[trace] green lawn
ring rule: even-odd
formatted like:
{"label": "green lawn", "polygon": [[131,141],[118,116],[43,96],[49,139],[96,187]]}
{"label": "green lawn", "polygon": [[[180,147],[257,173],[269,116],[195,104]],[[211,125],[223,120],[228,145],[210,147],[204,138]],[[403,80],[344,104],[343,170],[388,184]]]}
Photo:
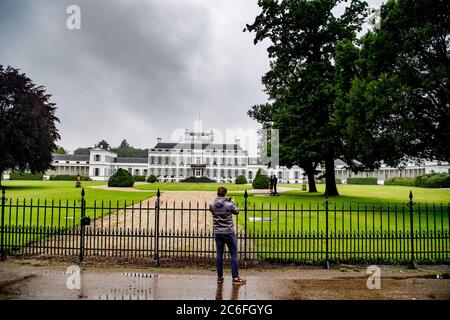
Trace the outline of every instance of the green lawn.
{"label": "green lawn", "polygon": [[[81,202],[81,188],[75,188],[75,181],[2,181],[2,186],[6,189],[7,206],[5,209],[5,225],[50,226],[67,227],[78,225],[81,212],[80,208]],[[97,218],[105,214],[116,212],[118,208],[122,208],[149,198],[156,194],[153,192],[135,192],[113,191],[89,188],[90,186],[105,185],[105,182],[82,182],[82,185],[85,189],[86,211],[86,215]],[[29,209],[32,202],[34,209]],[[105,209],[101,211],[102,203]]]}
{"label": "green lawn", "polygon": [[[18,181],[2,181],[2,185],[6,191],[6,197],[14,201],[18,200],[23,202],[24,198],[28,203],[31,199],[36,203],[38,199],[41,201],[47,200],[48,203],[53,200],[57,203],[60,199],[63,203],[67,200],[70,202],[81,200],[81,188],[75,188],[75,181]],[[122,203],[126,201],[130,203],[144,200],[154,195],[154,192],[135,192],[113,191],[100,189],[88,188],[91,186],[106,185],[106,182],[98,182],[86,181],[81,183],[85,190],[85,198],[88,206],[92,205],[94,201],[117,202]]]}
{"label": "green lawn", "polygon": [[213,183],[194,183],[172,182],[158,182],[156,183],[151,183],[139,184],[135,186],[136,189],[145,190],[156,190],[160,189],[162,191],[177,191],[181,190],[190,191],[217,191],[218,187],[223,186],[227,188],[227,190],[232,191],[245,190],[252,189],[252,186],[250,184],[244,185],[240,185],[228,183],[229,184]]}
{"label": "green lawn", "polygon": [[[414,209],[413,222],[414,230],[444,230],[449,230],[449,211],[450,189],[431,189],[393,186],[338,185],[340,196],[329,197],[329,208],[328,223],[330,232],[344,231],[349,232],[380,232],[397,230],[404,231],[410,230],[409,203],[409,190],[413,192]],[[248,198],[248,218],[267,218],[266,222],[247,222],[248,229],[254,232],[258,231],[263,232],[292,231],[308,232],[325,230],[326,222],[324,190],[324,185],[318,185],[319,193],[313,194],[298,190],[286,192],[277,197],[254,194],[250,194]],[[243,194],[230,193],[242,209],[244,201]],[[239,215],[239,223],[241,227],[245,224],[244,215]]]}
{"label": "green lawn", "polygon": [[[367,185],[338,185],[339,196],[329,198],[330,203],[335,203],[339,205],[343,203],[348,204],[352,203],[371,204],[404,203],[409,201],[409,192],[412,191],[414,202],[427,203],[443,203],[445,204],[450,203],[450,188],[437,189],[399,186]],[[325,199],[323,194],[325,187],[323,184],[318,184],[318,193],[310,193],[298,190],[290,191],[283,193],[283,196],[277,197],[249,197],[249,200],[260,203],[279,203],[284,205],[286,203],[313,203],[313,205],[317,203],[323,203]],[[300,185],[288,184],[279,186],[300,188]],[[237,194],[235,198],[240,198]]]}

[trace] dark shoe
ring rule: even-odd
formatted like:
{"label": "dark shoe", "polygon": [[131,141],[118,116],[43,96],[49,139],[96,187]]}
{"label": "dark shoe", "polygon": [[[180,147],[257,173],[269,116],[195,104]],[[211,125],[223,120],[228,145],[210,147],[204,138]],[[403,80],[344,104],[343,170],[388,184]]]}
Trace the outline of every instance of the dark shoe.
{"label": "dark shoe", "polygon": [[246,284],[246,280],[241,278],[238,275],[238,277],[233,279],[232,284],[235,285],[241,285]]}
{"label": "dark shoe", "polygon": [[217,279],[217,283],[223,283],[224,281],[224,277],[219,278]]}

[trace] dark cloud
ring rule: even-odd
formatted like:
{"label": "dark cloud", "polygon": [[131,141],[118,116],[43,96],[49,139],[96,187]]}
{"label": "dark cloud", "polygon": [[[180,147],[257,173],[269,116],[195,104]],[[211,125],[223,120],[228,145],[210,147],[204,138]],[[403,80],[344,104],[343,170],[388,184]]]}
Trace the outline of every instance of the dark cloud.
{"label": "dark cloud", "polygon": [[[0,0],[0,63],[22,69],[37,83],[47,87],[58,107],[57,113],[62,122],[59,126],[62,139],[59,143],[69,149],[93,144],[103,138],[116,146],[124,137],[134,146],[147,147],[154,145],[157,136],[169,139],[173,130],[179,128],[192,128],[194,120],[200,112],[205,129],[216,128],[221,130],[257,128],[257,124],[246,116],[246,112],[251,105],[265,102],[266,98],[262,91],[261,76],[269,67],[264,45],[253,46],[253,35],[241,32],[246,24],[252,22],[259,11],[255,0],[129,0],[125,1],[113,0],[20,0],[14,1]],[[81,30],[67,30],[66,25],[66,8],[73,3],[80,6],[82,15]]]}

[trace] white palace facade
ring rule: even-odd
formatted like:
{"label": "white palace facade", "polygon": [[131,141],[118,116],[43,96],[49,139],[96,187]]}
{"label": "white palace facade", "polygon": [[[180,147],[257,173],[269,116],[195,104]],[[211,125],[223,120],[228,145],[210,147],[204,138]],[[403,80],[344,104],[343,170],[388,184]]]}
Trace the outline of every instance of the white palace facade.
{"label": "white palace facade", "polygon": [[[240,175],[244,176],[251,182],[260,168],[268,175],[276,175],[280,183],[304,183],[304,171],[298,167],[289,168],[281,166],[274,168],[268,168],[260,162],[258,158],[249,157],[248,152],[241,147],[237,139],[234,144],[222,144],[214,143],[214,132],[192,132],[186,129],[182,142],[163,142],[159,137],[155,146],[149,149],[148,158],[129,158],[119,157],[115,152],[96,147],[90,150],[90,155],[54,154],[53,169],[45,172],[44,179],[48,179],[50,175],[77,175],[88,176],[95,181],[105,181],[120,168],[124,169],[136,176],[144,176],[155,175],[159,181],[176,182],[192,177],[205,177],[217,182],[234,183],[236,177]],[[413,177],[427,173],[440,172],[450,173],[450,167],[448,163],[432,162],[428,161],[420,164],[414,163],[405,164],[402,168],[394,168],[383,166],[374,172],[363,172],[356,174],[347,169],[344,162],[336,159],[335,164],[336,178],[345,183],[348,177],[377,177],[379,184],[383,184],[385,179],[396,177]],[[3,177],[8,180],[8,174]]]}

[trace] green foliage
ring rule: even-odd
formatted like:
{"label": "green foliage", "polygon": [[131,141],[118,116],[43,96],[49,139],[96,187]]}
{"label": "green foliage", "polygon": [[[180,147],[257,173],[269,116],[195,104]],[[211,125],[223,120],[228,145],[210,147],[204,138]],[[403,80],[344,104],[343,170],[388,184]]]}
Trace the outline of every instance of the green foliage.
{"label": "green foliage", "polygon": [[141,158],[147,158],[148,156],[148,149],[141,149],[135,148],[132,146],[124,139],[121,143],[119,147],[115,148],[112,149],[112,151],[117,153],[119,158],[120,157],[124,157]]}
{"label": "green foliage", "polygon": [[345,14],[338,17],[332,13],[335,7],[343,3],[339,0],[299,0],[295,1],[257,1],[262,10],[252,25],[247,25],[246,30],[255,33],[255,44],[269,39],[268,53],[270,60],[270,70],[262,77],[265,90],[273,104],[256,105],[248,112],[251,117],[263,124],[271,123],[272,127],[280,130],[280,154],[281,164],[287,166],[298,165],[304,169],[310,182],[318,163],[325,162],[326,174],[328,178],[327,192],[330,196],[339,194],[333,181],[335,173],[333,163],[335,158],[341,155],[341,140],[332,121],[334,104],[334,55],[337,42],[343,40],[354,41],[356,33],[360,28],[366,13],[367,2],[357,0],[347,2]]}
{"label": "green foliage", "polygon": [[405,178],[395,177],[393,178],[385,179],[384,184],[384,185],[388,185],[407,186],[416,186],[416,178]]}
{"label": "green foliage", "polygon": [[252,185],[254,189],[268,189],[269,187],[269,183],[268,176],[261,173],[261,169],[260,168],[257,172],[255,177],[252,182]]}
{"label": "green foliage", "polygon": [[66,150],[62,147],[60,145],[55,151],[54,153],[59,154],[67,154]]}
{"label": "green foliage", "polygon": [[[117,153],[118,157],[142,158],[148,158],[148,149],[142,149],[136,148],[128,144],[128,142],[124,139],[119,146],[111,149],[111,151]],[[89,155],[91,148],[77,148],[74,152],[74,154],[85,155]],[[109,143],[102,139],[96,146],[106,149],[110,148]]]}
{"label": "green foliage", "polygon": [[247,180],[245,176],[241,175],[240,175],[236,177],[235,182],[237,184],[247,184]]}
{"label": "green foliage", "polygon": [[77,148],[74,152],[75,155],[89,155],[92,148],[88,147],[86,148]]}
{"label": "green foliage", "polygon": [[357,46],[350,42],[342,42],[338,45],[336,55],[336,111],[334,119],[344,139],[348,158],[353,158],[367,167],[371,167],[383,162],[395,167],[403,157],[432,158],[445,161],[450,161],[450,149],[447,144],[450,139],[450,116],[448,76],[450,72],[448,36],[450,32],[450,2],[443,0],[392,0],[381,6],[381,16],[380,27],[366,34]]}
{"label": "green foliage", "polygon": [[145,182],[146,181],[146,177],[144,176],[134,175],[133,178],[135,182],[137,181],[141,182]]}
{"label": "green foliage", "polygon": [[126,170],[120,168],[116,173],[109,178],[108,183],[108,187],[133,187],[134,183],[134,180],[131,174]]}
{"label": "green foliage", "polygon": [[347,180],[347,184],[360,185],[377,185],[377,183],[378,179],[373,177],[362,178],[354,177],[352,178],[348,178]]}
{"label": "green foliage", "polygon": [[423,175],[413,178],[400,178],[398,177],[385,180],[385,185],[393,185],[408,186],[428,188],[450,188],[450,174],[442,173],[434,173],[428,174]]}
{"label": "green foliage", "polygon": [[[49,180],[56,181],[76,181],[77,179],[77,175],[51,175],[49,178]],[[91,181],[91,179],[87,176],[80,176],[80,180],[83,181]]]}
{"label": "green foliage", "polygon": [[38,173],[34,174],[27,172],[11,172],[10,175],[10,180],[43,180],[43,175],[42,173]]}
{"label": "green foliage", "polygon": [[148,179],[147,177],[147,182],[152,183],[158,182],[158,178],[154,175],[149,175]]}

